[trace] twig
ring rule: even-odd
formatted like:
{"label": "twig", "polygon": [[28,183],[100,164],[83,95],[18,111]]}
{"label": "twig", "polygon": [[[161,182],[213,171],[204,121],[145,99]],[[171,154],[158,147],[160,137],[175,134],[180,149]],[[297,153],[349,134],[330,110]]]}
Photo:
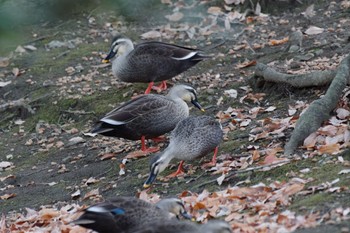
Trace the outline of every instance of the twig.
{"label": "twig", "polygon": [[38,41],[39,41],[52,37],[56,36],[59,32],[57,32],[51,35],[42,36],[35,39],[27,42],[23,44],[29,44],[34,43]]}
{"label": "twig", "polygon": [[86,115],[95,114],[95,112],[91,111],[92,112],[88,112],[77,110],[73,111],[69,110],[64,110],[60,112],[66,113],[78,115]]}
{"label": "twig", "polygon": [[204,50],[209,51],[215,48],[219,47],[224,44],[226,43],[226,39],[221,39],[221,41],[219,43],[209,46]]}
{"label": "twig", "polygon": [[97,175],[96,178],[101,177],[106,174],[110,172],[111,171],[113,167],[110,168],[102,173]]}

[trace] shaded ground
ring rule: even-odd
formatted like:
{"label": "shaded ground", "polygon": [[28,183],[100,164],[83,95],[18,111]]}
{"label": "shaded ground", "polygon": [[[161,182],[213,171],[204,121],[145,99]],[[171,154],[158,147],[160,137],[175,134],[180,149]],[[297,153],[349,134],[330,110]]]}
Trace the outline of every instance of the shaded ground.
{"label": "shaded ground", "polygon": [[[146,85],[119,83],[110,73],[110,67],[100,66],[101,59],[108,50],[111,26],[135,40],[140,42],[139,35],[165,23],[163,17],[154,17],[147,22],[143,19],[127,23],[124,18],[115,17],[115,13],[98,9],[66,21],[36,25],[28,29],[22,45],[34,45],[38,50],[14,54],[9,66],[2,69],[0,79],[11,80],[11,84],[0,89],[1,103],[22,98],[34,100],[30,105],[36,112],[31,115],[25,108],[11,109],[3,113],[0,122],[0,161],[11,161],[14,166],[0,173],[0,177],[12,176],[1,182],[2,192],[17,195],[7,200],[0,200],[2,212],[18,211],[26,207],[37,208],[42,205],[53,204],[59,201],[75,201],[89,203],[93,200],[82,198],[90,191],[98,188],[101,195],[105,198],[121,195],[133,196],[141,189],[148,171],[148,157],[128,162],[126,175],[119,176],[119,163],[127,153],[139,147],[138,143],[101,137],[95,138],[84,136],[83,132],[88,132],[94,121],[120,103],[129,99],[135,93],[142,93]],[[232,25],[232,31],[213,33],[208,39],[202,36],[193,40],[176,37],[162,39],[164,41],[210,49],[211,53],[222,54],[209,61],[203,62],[172,82],[192,83],[198,89],[200,102],[208,109],[207,114],[215,114],[230,107],[248,108],[273,105],[277,107],[276,111],[259,115],[259,119],[286,114],[289,105],[298,100],[310,102],[320,95],[319,89],[295,90],[279,85],[266,85],[261,88],[254,87],[254,92],[268,93],[260,103],[248,102],[241,103],[222,94],[227,89],[238,89],[238,99],[246,93],[240,87],[249,85],[248,79],[252,76],[254,68],[237,69],[235,66],[246,59],[265,63],[288,60],[297,56],[312,53],[316,57],[332,57],[336,54],[348,54],[349,24],[338,26],[342,18],[349,17],[349,11],[344,11],[337,5],[323,3],[314,7],[321,16],[324,12],[320,9],[327,9],[335,16],[326,21],[317,15],[312,18],[312,24],[334,29],[334,33],[325,34],[320,40],[326,40],[324,44],[318,45],[306,36],[303,45],[304,51],[299,53],[285,53],[286,44],[274,47],[266,46],[260,49],[248,49],[232,52],[233,48],[245,41],[249,44],[261,43],[261,38],[282,38],[290,34],[292,27],[308,28],[310,20],[299,16],[306,6],[297,7],[291,12],[281,13],[264,22],[253,22],[245,32],[238,36],[243,27],[240,23]],[[205,188],[209,190],[218,190],[248,179],[253,184],[275,180],[284,180],[305,168],[314,168],[303,177],[312,177],[316,180],[306,185],[311,186],[335,180],[339,172],[346,168],[345,164],[337,163],[337,156],[322,155],[311,158],[298,160],[266,172],[248,172],[237,175],[219,187],[215,182],[205,185],[200,185],[216,177],[205,171],[199,170],[200,161],[196,161],[186,166],[194,173],[181,179],[170,180],[169,183],[157,182],[153,190],[164,196],[173,196],[185,190],[199,192]],[[307,196],[296,196],[290,209],[302,213],[313,211],[327,211],[338,206],[347,206],[350,202],[349,189],[332,193],[316,192]],[[257,125],[251,125],[245,130],[229,131],[228,138],[221,147],[220,154],[233,157],[246,156],[250,152],[245,148],[252,143],[248,142],[249,131]],[[48,49],[48,44],[54,40],[65,41],[73,40],[74,48],[65,47]],[[349,176],[339,177],[338,186],[349,187]],[[318,232],[328,232],[345,226],[345,225],[321,227]],[[111,152],[118,152],[113,159],[101,160],[99,156]],[[276,139],[262,140],[256,143],[263,148]],[[165,15],[172,12],[165,6],[157,6]],[[289,136],[290,130],[285,137],[277,139],[283,144]],[[14,68],[18,68],[22,74],[16,77]],[[344,159],[350,160],[350,153],[343,153]],[[79,197],[71,197],[78,190],[82,193]],[[216,105],[219,97],[223,97],[222,104]],[[96,181],[86,182],[92,176]],[[284,19],[290,23],[279,23]],[[22,118],[25,122],[15,122]],[[74,138],[80,142],[69,141]],[[315,232],[309,230],[299,232]],[[273,30],[276,34],[270,35]],[[298,153],[303,154],[302,149]]]}

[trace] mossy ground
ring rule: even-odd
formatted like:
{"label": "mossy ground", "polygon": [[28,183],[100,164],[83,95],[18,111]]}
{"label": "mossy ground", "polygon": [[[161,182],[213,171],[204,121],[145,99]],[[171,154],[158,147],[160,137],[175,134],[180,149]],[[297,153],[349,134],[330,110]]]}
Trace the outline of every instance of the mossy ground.
{"label": "mossy ground", "polygon": [[[89,149],[90,138],[85,138],[85,143],[59,148],[53,148],[40,152],[40,145],[26,146],[25,143],[31,138],[36,138],[36,127],[39,121],[60,126],[68,124],[68,128],[76,128],[81,132],[86,132],[94,121],[120,103],[129,99],[128,92],[140,92],[145,88],[145,84],[134,84],[126,87],[122,90],[117,90],[113,87],[107,90],[96,90],[90,95],[83,95],[78,99],[69,98],[60,95],[55,85],[43,86],[44,81],[51,80],[55,82],[57,78],[67,75],[65,69],[83,62],[82,58],[91,56],[94,52],[107,52],[109,45],[102,40],[95,43],[88,38],[74,49],[63,48],[47,50],[44,46],[52,40],[62,40],[67,37],[85,37],[88,26],[83,24],[75,32],[75,27],[68,23],[64,23],[54,27],[43,27],[34,29],[42,35],[51,35],[46,38],[35,43],[39,50],[12,58],[10,68],[18,67],[26,71],[22,76],[15,78],[11,86],[0,89],[1,93],[7,93],[6,100],[13,100],[24,97],[38,100],[31,104],[35,110],[35,114],[26,114],[24,126],[24,133],[19,133],[20,127],[12,122],[21,116],[16,110],[7,111],[2,117],[7,121],[0,121],[1,132],[0,152],[0,160],[7,160],[7,155],[13,155],[14,168],[9,170],[1,171],[0,176],[5,176],[13,174],[16,178],[4,180],[3,185],[15,185],[12,189],[5,190],[9,193],[16,193],[17,197],[7,200],[0,200],[1,212],[8,212],[12,210],[20,210],[26,207],[36,208],[42,205],[55,203],[59,201],[72,201],[71,193],[80,188],[83,194],[98,187],[101,194],[106,198],[116,195],[134,195],[137,191],[142,189],[142,184],[148,174],[148,157],[132,161],[127,164],[128,170],[125,176],[119,176],[119,163],[124,154],[119,155],[113,160],[101,161],[97,155],[100,151],[96,148]],[[283,182],[297,174],[306,179],[313,177],[313,181],[306,184],[306,189],[339,179],[336,186],[345,187],[350,187],[350,180],[348,175],[339,175],[340,170],[347,168],[342,164],[337,162],[337,156],[317,156],[311,159],[297,160],[285,165],[266,171],[255,171],[239,174],[220,186],[214,182],[199,186],[217,177],[198,169],[192,169],[195,173],[180,179],[173,179],[169,183],[157,182],[152,190],[167,196],[172,196],[180,193],[185,190],[200,192],[204,188],[210,191],[219,190],[243,180],[249,180],[250,184],[267,183],[277,180]],[[341,206],[349,203],[349,189],[339,193],[329,193],[322,191],[311,193],[305,196],[295,196],[289,209],[302,213],[306,211],[316,210],[325,211],[331,207]],[[220,147],[220,154],[229,153],[238,156],[249,144],[247,139],[249,135],[245,132],[233,131],[228,136],[229,140],[224,142]],[[222,74],[232,73],[232,61],[224,57],[221,61],[222,66],[217,66],[217,61],[210,61],[191,70],[187,74],[204,73],[209,69]],[[286,109],[291,96],[282,94],[268,94],[265,101],[273,103],[277,108]],[[214,96],[203,91],[198,98],[207,105],[215,103],[217,96],[222,94],[223,89],[216,87]],[[267,48],[261,62],[281,59],[282,52]],[[237,101],[224,97],[223,106],[242,106]],[[105,177],[98,183],[84,186],[84,179]],[[89,66],[96,64],[96,61],[83,63],[85,74],[89,72]],[[227,42],[224,46],[218,49],[226,53],[232,45]],[[62,140],[67,140],[72,137],[81,135],[69,135],[63,130]],[[230,84],[224,89],[237,88],[242,84],[239,82]],[[311,100],[315,95],[303,96],[301,92],[296,91],[295,95]],[[57,172],[63,163],[66,167],[66,172]],[[310,172],[304,174],[299,171],[310,167]],[[96,16],[97,22],[103,25],[103,18]],[[92,114],[74,114],[73,111],[81,111]],[[175,166],[163,174],[166,175],[176,169]],[[35,84],[29,85],[27,79],[35,80]],[[53,135],[48,134],[39,136],[49,138]],[[30,41],[30,33],[23,41]],[[200,162],[194,162],[192,166],[200,166]],[[349,159],[349,154],[344,154],[344,159]],[[81,159],[72,159],[81,154]],[[108,73],[108,67],[101,72]],[[217,107],[209,112],[214,113]],[[192,168],[187,164],[186,169]],[[138,35],[141,33],[130,31]],[[69,32],[68,36],[62,32]],[[274,90],[274,86],[267,90]],[[267,143],[262,141],[261,146]],[[52,181],[55,185],[49,186]],[[261,118],[267,117],[261,114]]]}

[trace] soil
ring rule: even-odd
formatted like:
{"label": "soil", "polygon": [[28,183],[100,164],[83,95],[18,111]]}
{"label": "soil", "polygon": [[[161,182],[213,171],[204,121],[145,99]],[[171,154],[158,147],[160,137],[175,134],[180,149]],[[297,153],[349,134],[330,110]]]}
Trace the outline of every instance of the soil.
{"label": "soil", "polygon": [[[157,5],[152,9],[135,6],[135,11],[127,17],[117,17],[115,9],[109,10],[105,8],[85,9],[68,19],[33,24],[24,29],[20,44],[36,46],[37,50],[13,54],[9,66],[0,70],[0,79],[11,80],[11,84],[0,89],[1,104],[22,98],[30,100],[29,106],[36,112],[31,114],[26,107],[13,108],[1,113],[0,128],[0,161],[9,161],[14,165],[0,172],[0,177],[13,176],[1,182],[2,193],[15,193],[15,197],[5,200],[0,200],[0,212],[23,211],[25,207],[36,208],[40,206],[68,202],[90,203],[94,201],[83,196],[89,192],[97,188],[104,199],[119,195],[133,196],[141,190],[149,169],[149,157],[129,161],[126,165],[126,175],[119,176],[119,166],[124,156],[134,150],[139,149],[139,143],[121,139],[114,139],[98,136],[93,138],[85,135],[91,128],[94,122],[114,107],[127,100],[133,95],[142,93],[145,88],[145,84],[128,84],[119,82],[112,76],[110,67],[102,67],[101,60],[108,51],[111,37],[108,22],[112,23],[117,30],[140,42],[140,35],[168,22],[164,15],[172,13],[170,8],[165,5]],[[161,38],[165,42],[200,47],[214,53],[223,55],[201,63],[178,77],[170,81],[170,85],[179,82],[192,84],[198,89],[200,102],[208,109],[206,114],[213,115],[230,107],[242,107],[267,106],[272,103],[278,107],[277,111],[259,116],[260,119],[286,114],[289,104],[299,100],[310,102],[318,97],[325,89],[315,88],[298,90],[279,84],[270,84],[256,85],[253,77],[254,67],[239,69],[235,68],[237,64],[246,60],[254,60],[267,64],[274,61],[283,69],[282,63],[297,56],[313,53],[315,58],[322,57],[332,58],[336,54],[349,54],[348,47],[350,24],[339,26],[340,20],[350,16],[349,12],[340,7],[340,2],[317,1],[315,8],[317,14],[310,19],[300,16],[308,5],[293,5],[292,9],[272,9],[273,13],[266,22],[256,22],[250,26],[249,30],[237,37],[241,24],[234,25],[229,33],[215,33],[207,38],[198,37],[194,40],[177,38]],[[222,186],[213,183],[199,186],[216,177],[198,168],[203,161],[196,161],[186,165],[186,169],[194,172],[182,178],[171,180],[167,183],[157,181],[152,191],[160,194],[164,197],[177,195],[184,190],[199,192],[205,188],[210,191],[217,190],[249,178],[252,184],[274,179],[283,180],[287,178],[287,172],[298,171],[306,167],[315,166],[321,168],[311,174],[317,177],[317,182],[334,180],[343,166],[335,163],[329,164],[335,157],[325,155],[309,159],[302,160],[265,172],[255,172],[238,175]],[[321,26],[335,33],[326,33],[318,39],[323,43],[322,48],[306,35],[303,42],[303,51],[292,53],[285,52],[287,45],[273,46],[265,46],[260,49],[248,49],[230,53],[231,49],[245,40],[251,45],[259,42],[261,33],[254,33],[256,27],[262,27],[267,37],[282,38],[291,34],[293,28],[300,28],[304,31],[311,25]],[[330,208],[349,205],[350,201],[349,190],[339,193],[328,193],[320,196],[316,193],[305,198],[296,197],[290,208],[300,213],[311,211],[326,211]],[[232,131],[228,136],[229,140],[222,144],[219,154],[237,156],[247,153],[249,130],[255,127],[251,126],[245,131]],[[267,93],[264,100],[259,103],[240,103],[239,98],[245,94],[239,87],[251,85],[255,92]],[[296,231],[299,232],[338,232],[345,227],[350,228],[349,222],[337,225]],[[75,40],[74,47],[48,48],[48,44],[54,40],[63,41]],[[221,105],[215,104],[227,89],[238,89],[238,99],[232,99],[225,96]],[[143,10],[158,10],[147,20],[138,13]],[[112,159],[101,160],[100,155],[115,153]],[[327,10],[338,16],[324,19],[324,14]],[[269,140],[263,140],[258,143],[261,148],[269,144]],[[291,131],[284,138],[278,139],[283,144],[287,141]],[[344,186],[350,186],[349,178],[341,181]],[[343,153],[344,159],[350,160],[350,153]],[[21,74],[16,77],[14,68],[19,68]],[[85,182],[92,177],[99,181],[89,183]],[[169,174],[175,169],[176,161],[173,166],[167,170]],[[80,196],[72,196],[77,190],[81,192]],[[285,24],[277,23],[282,20],[290,22]],[[201,114],[192,109],[192,114]],[[303,148],[296,153],[303,154]],[[73,137],[78,143],[70,141]],[[185,16],[184,21],[192,17]],[[69,67],[75,70],[70,73]],[[164,147],[166,142],[159,144]]]}

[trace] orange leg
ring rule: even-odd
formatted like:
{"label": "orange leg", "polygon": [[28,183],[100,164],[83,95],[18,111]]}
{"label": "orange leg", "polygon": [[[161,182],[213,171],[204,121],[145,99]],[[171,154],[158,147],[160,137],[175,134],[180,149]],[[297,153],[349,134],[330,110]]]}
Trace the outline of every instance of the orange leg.
{"label": "orange leg", "polygon": [[175,177],[179,175],[184,173],[182,166],[183,166],[184,161],[181,161],[178,167],[177,171],[167,176],[167,178],[170,178]]}
{"label": "orange leg", "polygon": [[158,86],[153,86],[152,89],[157,90],[155,91],[160,92],[167,89],[167,85],[166,81],[162,81],[160,85]]}
{"label": "orange leg", "polygon": [[163,142],[167,140],[166,136],[160,136],[156,137],[151,139],[151,140],[157,143],[159,142]]}
{"label": "orange leg", "polygon": [[143,152],[152,153],[159,151],[159,148],[154,147],[152,148],[153,147],[148,148],[147,149],[146,144],[145,140],[146,142],[145,136],[142,136],[141,139],[141,149]]}
{"label": "orange leg", "polygon": [[145,89],[145,94],[149,94],[154,84],[154,82],[150,82],[146,90]]}
{"label": "orange leg", "polygon": [[218,148],[217,146],[214,150],[214,154],[212,158],[211,162],[203,164],[202,167],[212,167],[216,165],[217,159]]}

